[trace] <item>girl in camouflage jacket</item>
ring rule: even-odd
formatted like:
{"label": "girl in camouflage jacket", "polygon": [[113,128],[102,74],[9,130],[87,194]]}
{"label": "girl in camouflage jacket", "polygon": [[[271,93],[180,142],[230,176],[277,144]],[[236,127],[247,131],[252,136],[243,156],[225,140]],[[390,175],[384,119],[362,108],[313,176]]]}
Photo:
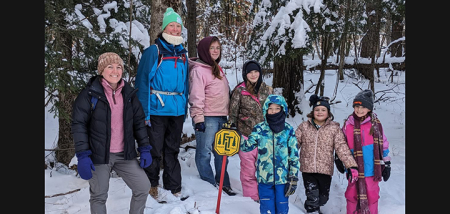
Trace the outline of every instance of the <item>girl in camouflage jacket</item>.
{"label": "girl in camouflage jacket", "polygon": [[346,168],[350,168],[352,177],[351,181],[357,177],[357,164],[352,155],[348,146],[344,135],[338,122],[333,121],[334,117],[330,111],[330,107],[327,97],[319,97],[313,93],[309,100],[314,109],[307,115],[308,120],[301,123],[297,128],[295,132],[296,137],[299,143],[300,151],[300,171],[301,171],[307,199],[305,201],[304,206],[308,213],[320,213],[320,207],[326,204],[328,200],[332,176],[334,169],[334,158],[333,153],[335,152],[342,161]]}
{"label": "girl in camouflage jacket", "polygon": [[[242,73],[243,81],[234,88],[230,101],[229,110],[229,122],[236,124],[237,131],[246,136],[250,135],[253,127],[258,123],[264,121],[263,111],[262,106],[268,95],[273,93],[273,88],[262,82],[262,76],[261,67],[259,63],[253,60],[250,60],[244,63]],[[255,174],[256,172],[256,165],[257,149],[254,149],[248,152],[239,151],[240,165],[240,177],[243,195],[245,197],[249,197],[256,201],[259,201],[258,192],[258,187]]]}
{"label": "girl in camouflage jacket", "polygon": [[247,152],[257,148],[258,153],[257,160],[257,171],[258,191],[260,202],[260,213],[288,213],[289,207],[288,199],[295,191],[298,179],[299,163],[298,145],[293,128],[289,123],[285,122],[287,107],[285,99],[279,95],[269,95],[263,106],[264,121],[255,125],[251,134],[247,137],[242,135],[240,148],[243,152]]}

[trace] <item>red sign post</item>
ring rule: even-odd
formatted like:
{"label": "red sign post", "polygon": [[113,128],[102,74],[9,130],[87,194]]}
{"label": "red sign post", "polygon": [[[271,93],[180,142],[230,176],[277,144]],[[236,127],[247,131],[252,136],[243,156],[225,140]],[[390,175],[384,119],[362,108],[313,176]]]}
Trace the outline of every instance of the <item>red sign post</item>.
{"label": "red sign post", "polygon": [[226,164],[227,156],[232,156],[238,152],[241,138],[240,140],[240,135],[236,130],[232,129],[229,128],[231,127],[226,128],[226,124],[225,123],[224,127],[215,134],[215,139],[214,148],[215,150],[218,154],[223,156],[222,166],[218,196],[217,204],[216,209],[216,214],[220,214],[220,204],[222,192],[224,172],[225,172],[225,168]]}

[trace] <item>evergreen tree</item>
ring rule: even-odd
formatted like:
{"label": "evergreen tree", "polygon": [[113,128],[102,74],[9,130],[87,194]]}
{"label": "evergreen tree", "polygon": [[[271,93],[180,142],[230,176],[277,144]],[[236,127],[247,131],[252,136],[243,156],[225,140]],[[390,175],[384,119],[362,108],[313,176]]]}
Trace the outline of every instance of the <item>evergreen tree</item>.
{"label": "evergreen tree", "polygon": [[[136,41],[129,37],[131,4],[127,2],[94,0],[89,2],[77,0],[60,1],[56,0],[45,0],[45,88],[46,92],[45,105],[52,105],[51,110],[59,120],[59,134],[56,153],[56,161],[67,165],[74,155],[72,136],[70,132],[71,128],[71,120],[72,104],[77,95],[86,84],[90,77],[97,74],[97,59],[100,54],[111,51],[120,55],[125,62],[124,77],[129,76],[129,82],[136,72],[137,66],[137,59],[141,54],[143,48],[148,45],[148,41]],[[134,31],[138,31],[141,24],[138,19],[148,19],[148,17],[139,18],[147,15],[148,8],[139,1],[135,1],[137,10],[131,10],[133,19],[132,26]]]}
{"label": "evergreen tree", "polygon": [[248,46],[249,52],[249,57],[257,60],[261,63],[263,67],[270,67],[270,63],[273,62],[273,88],[282,88],[282,93],[288,103],[289,115],[293,116],[297,113],[302,114],[303,110],[299,106],[300,102],[304,100],[303,85],[303,55],[311,51],[311,41],[308,36],[310,29],[303,17],[319,12],[322,6],[321,1],[283,0],[270,0],[259,2],[259,9],[252,9],[252,12],[257,10],[253,23],[254,30],[249,40]]}

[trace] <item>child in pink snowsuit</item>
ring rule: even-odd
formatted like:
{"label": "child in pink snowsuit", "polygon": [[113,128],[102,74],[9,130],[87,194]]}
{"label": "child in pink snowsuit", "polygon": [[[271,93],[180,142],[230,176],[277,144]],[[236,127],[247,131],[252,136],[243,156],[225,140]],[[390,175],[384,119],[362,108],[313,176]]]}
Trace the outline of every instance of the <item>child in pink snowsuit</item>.
{"label": "child in pink snowsuit", "polygon": [[379,184],[381,180],[387,181],[390,176],[390,170],[389,143],[383,131],[382,125],[373,110],[373,91],[366,89],[357,94],[353,101],[354,112],[347,118],[342,129],[347,139],[348,145],[358,165],[358,170],[359,174],[357,182],[349,182],[345,195],[347,202],[347,214],[359,213],[363,214],[367,213],[374,214],[378,214]]}

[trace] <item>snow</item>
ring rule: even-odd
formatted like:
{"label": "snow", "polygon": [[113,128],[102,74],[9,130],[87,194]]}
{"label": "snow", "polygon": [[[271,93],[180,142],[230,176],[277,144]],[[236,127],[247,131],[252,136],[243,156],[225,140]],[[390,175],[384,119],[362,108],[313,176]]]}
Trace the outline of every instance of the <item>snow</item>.
{"label": "snow", "polygon": [[[379,213],[392,214],[405,213],[405,72],[398,72],[393,83],[388,82],[390,73],[384,69],[380,69],[380,78],[376,80],[375,86],[376,92],[393,88],[393,92],[386,95],[392,98],[387,101],[374,104],[374,109],[382,123],[390,145],[390,151],[392,172],[390,178],[387,182],[381,181],[380,186]],[[181,145],[179,156],[182,172],[182,196],[189,195],[190,197],[184,201],[177,200],[167,191],[159,191],[169,203],[161,205],[149,196],[146,205],[145,214],[178,214],[191,213],[214,214],[216,209],[219,190],[200,178],[195,164],[195,149],[183,149],[188,145],[196,146],[194,141]],[[89,183],[77,176],[75,171],[61,167],[55,167],[45,170],[45,196],[50,196],[79,189],[81,190],[72,193],[45,199],[45,213],[51,214],[68,213],[89,213]],[[230,177],[231,187],[237,192],[237,196],[229,196],[222,192],[220,207],[220,214],[259,214],[259,204],[247,197],[243,197],[239,174],[240,167],[238,155],[229,157],[228,173]],[[341,123],[352,111],[351,103],[354,97],[360,90],[354,83],[358,84],[361,88],[367,88],[369,80],[350,78],[353,71],[346,70],[345,80],[339,82],[339,86],[337,90],[336,101],[342,101],[331,106],[331,110],[337,122]],[[121,178],[114,174],[110,180],[110,188],[108,193],[107,208],[109,214],[122,214],[128,211],[131,192]],[[346,203],[344,195],[347,184],[346,177],[335,169],[332,181],[329,201],[321,210],[328,214],[346,214]],[[45,119],[45,149],[55,148],[58,132],[58,120],[49,113],[47,107]],[[289,198],[290,206],[290,213],[306,213],[303,204],[306,199],[301,174],[296,192]],[[325,77],[325,96],[332,97],[336,80],[336,70],[326,70]],[[305,89],[311,84],[309,80],[316,83],[321,72],[304,71]],[[303,120],[302,114],[295,117],[291,117],[286,120],[296,128]],[[183,132],[190,136],[193,131],[190,116],[185,122]],[[233,71],[228,70],[227,77],[232,88],[237,84],[236,75]],[[272,79],[270,75],[265,75],[265,82],[272,85]],[[308,99],[312,92],[307,92],[306,96]],[[45,156],[51,157],[50,153],[46,151]],[[237,75],[241,77],[240,70]]]}
{"label": "snow", "polygon": [[[393,82],[389,82],[391,73],[384,68],[380,68],[380,77],[375,79],[376,98],[380,97],[383,90],[387,90],[385,97],[390,97],[386,101],[375,103],[374,109],[383,125],[384,130],[390,144],[391,165],[392,169],[390,179],[386,182],[380,182],[379,214],[396,214],[405,213],[405,72],[395,71]],[[176,199],[166,191],[159,191],[169,203],[161,205],[149,196],[146,205],[145,214],[214,214],[216,209],[219,190],[200,178],[195,164],[195,149],[183,149],[188,145],[195,145],[195,141],[181,145],[179,156],[182,172],[182,194],[191,196],[184,201]],[[45,213],[56,214],[89,213],[89,182],[77,176],[75,171],[61,165],[52,167],[45,170],[45,200]],[[259,204],[247,197],[243,197],[239,173],[240,168],[238,155],[229,157],[228,173],[230,177],[231,187],[237,192],[237,196],[229,196],[224,193],[221,197],[220,214],[259,214]],[[353,111],[351,104],[354,97],[361,89],[368,88],[369,81],[359,78],[353,70],[345,70],[345,79],[339,82],[335,101],[341,101],[332,105],[331,109],[336,121],[342,124],[344,119]],[[318,12],[322,4],[320,0],[292,0],[285,14],[278,14],[272,21],[272,26],[294,27],[295,34],[292,41],[294,47],[303,47],[305,43],[306,33],[309,27],[303,20],[301,15],[297,15],[292,23],[284,15],[301,6],[309,12],[309,6],[313,6],[313,12]],[[131,191],[119,176],[112,173],[106,206],[109,214],[119,214],[128,213]],[[327,214],[346,214],[346,201],[344,195],[347,184],[345,175],[341,174],[335,169],[331,185],[329,201],[320,210]],[[58,119],[48,112],[51,106],[46,106],[45,111],[45,149],[52,149],[56,147],[58,136]],[[102,29],[108,24],[118,30],[129,30],[130,23],[112,19],[107,23],[104,19],[110,16],[110,10],[117,10],[117,2],[113,1],[105,5],[102,10],[94,8]],[[300,173],[297,190],[289,199],[289,213],[306,213],[303,205],[306,198]],[[318,57],[305,56],[304,86],[302,90],[310,87],[311,81],[316,83],[320,75],[319,71],[307,71],[321,62]],[[148,32],[139,21],[132,21],[133,29],[130,35],[146,47],[150,45]],[[238,61],[233,69],[225,69],[231,89],[242,80],[241,76],[242,61]],[[333,97],[336,80],[336,70],[326,70],[324,96]],[[305,113],[286,120],[296,128],[305,118],[306,113],[311,110],[307,103],[301,102],[300,107]],[[191,119],[188,115],[183,127],[183,132],[189,136],[194,133]],[[390,58],[386,54],[386,58],[380,57],[377,62],[384,60],[385,63],[404,61],[404,57],[398,58]],[[302,91],[296,95],[301,99],[307,100],[314,90],[309,90],[304,95]],[[255,17],[255,22],[267,21],[262,13]],[[53,153],[45,150],[46,161],[52,161]],[[272,76],[269,74],[264,77],[267,84],[272,86]],[[85,19],[82,24],[88,28],[92,28],[92,24]],[[273,35],[273,27],[266,31],[264,35]],[[354,63],[354,58],[348,57],[345,62],[349,64]],[[270,7],[270,1],[261,1],[266,7]],[[221,65],[232,64],[222,58]],[[140,54],[137,49],[132,51],[137,58]],[[337,62],[334,57],[330,57],[329,63]],[[84,19],[83,15],[77,12],[78,19]],[[365,63],[365,59],[359,58],[359,63]],[[183,29],[183,36],[187,36],[186,29]],[[76,163],[76,156],[70,164]],[[127,47],[127,43],[123,42],[122,46]],[[78,11],[82,5],[76,5]],[[279,52],[285,52],[282,47]],[[274,90],[279,93],[278,89]]]}

